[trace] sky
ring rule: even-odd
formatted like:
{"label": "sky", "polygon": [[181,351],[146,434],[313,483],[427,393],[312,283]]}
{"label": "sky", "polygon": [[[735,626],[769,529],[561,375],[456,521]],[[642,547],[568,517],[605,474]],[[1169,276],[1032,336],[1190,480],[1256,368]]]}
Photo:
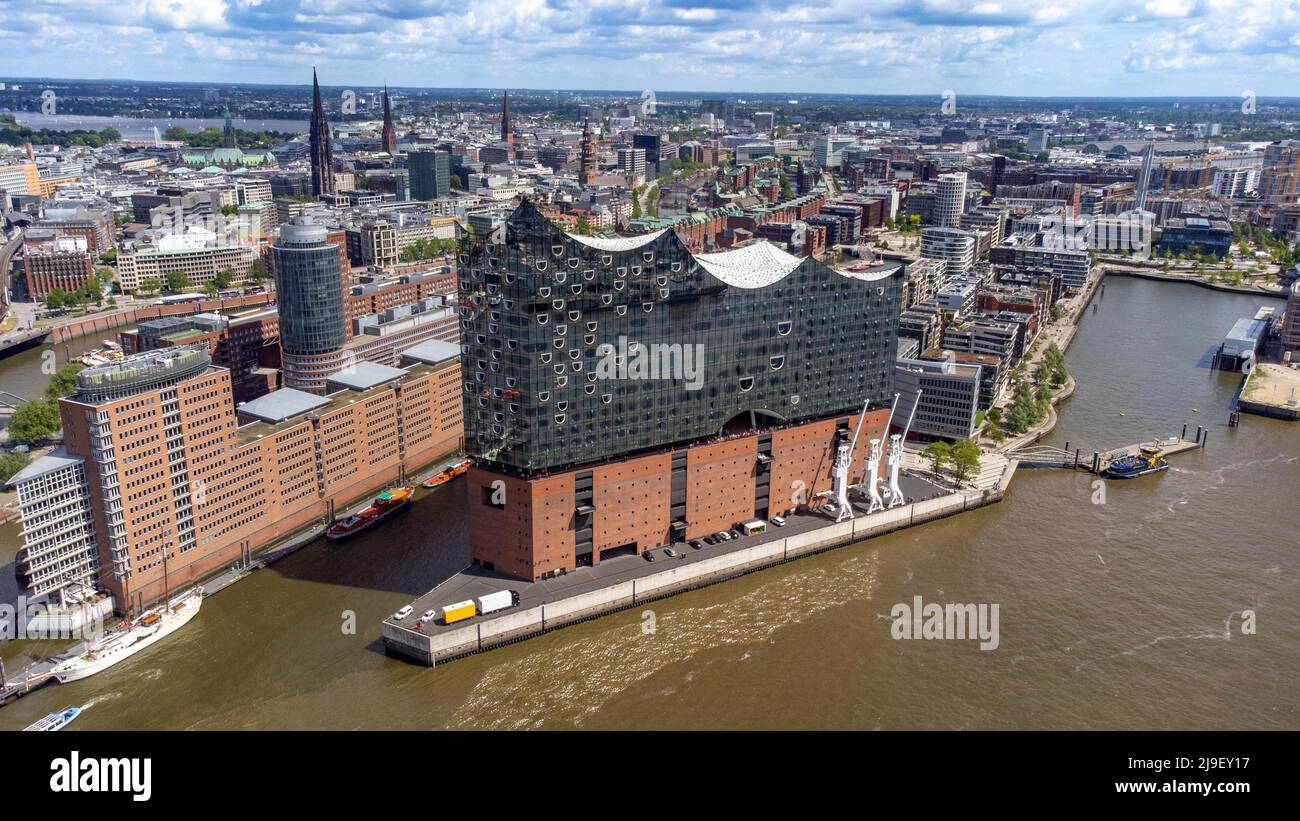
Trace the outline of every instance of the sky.
{"label": "sky", "polygon": [[1300,0],[854,0],[200,0],[0,0],[0,76],[256,83],[306,83],[315,64],[326,85],[557,89],[896,94],[993,94],[1037,96],[1237,96],[1248,90],[1258,95],[1300,95]]}

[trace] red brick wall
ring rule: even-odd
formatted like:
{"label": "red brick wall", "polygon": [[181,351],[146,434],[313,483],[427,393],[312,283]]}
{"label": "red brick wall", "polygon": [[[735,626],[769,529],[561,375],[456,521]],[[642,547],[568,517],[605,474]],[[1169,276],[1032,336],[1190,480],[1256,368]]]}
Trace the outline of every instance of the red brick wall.
{"label": "red brick wall", "polygon": [[688,525],[686,538],[693,538],[726,529],[753,518],[755,493],[755,467],[757,463],[757,436],[748,437],[693,448],[688,451],[686,508]]}
{"label": "red brick wall", "polygon": [[671,483],[671,454],[664,453],[625,461],[597,468],[593,472],[593,505],[596,509],[593,519],[593,562],[599,562],[599,551],[635,542],[637,554],[669,542]]}

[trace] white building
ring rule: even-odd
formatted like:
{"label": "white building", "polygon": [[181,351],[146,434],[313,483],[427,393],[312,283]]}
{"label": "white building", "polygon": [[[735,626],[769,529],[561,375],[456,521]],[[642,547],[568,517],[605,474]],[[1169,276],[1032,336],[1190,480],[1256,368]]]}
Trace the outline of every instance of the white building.
{"label": "white building", "polygon": [[949,278],[962,276],[970,270],[975,261],[976,239],[971,232],[955,228],[935,227],[923,228],[920,250],[920,258],[944,260],[946,264],[946,273]]}
{"label": "white building", "polygon": [[84,459],[59,449],[37,459],[14,475],[8,483],[17,490],[24,547],[17,553],[15,570],[25,594],[30,597],[44,596],[84,580],[95,584],[100,569]]}

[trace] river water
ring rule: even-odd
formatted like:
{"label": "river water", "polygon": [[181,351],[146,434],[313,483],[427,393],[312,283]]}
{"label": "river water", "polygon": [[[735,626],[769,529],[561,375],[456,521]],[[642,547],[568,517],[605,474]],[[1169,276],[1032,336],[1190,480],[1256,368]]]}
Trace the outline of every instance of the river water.
{"label": "river water", "polygon": [[[197,132],[207,128],[222,128],[225,121],[221,118],[145,118],[97,115],[47,114],[37,112],[17,111],[12,112],[18,124],[35,129],[48,129],[58,131],[86,130],[99,131],[109,127],[117,129],[124,139],[152,139],[155,127],[160,134],[173,126],[180,126],[191,132]],[[274,131],[284,133],[306,133],[310,124],[304,120],[260,119],[247,119],[233,116],[232,123],[236,128],[251,131]]]}
{"label": "river water", "polygon": [[[1300,426],[1246,415],[1237,430],[1225,426],[1239,379],[1208,369],[1208,355],[1237,318],[1253,314],[1261,301],[1181,285],[1112,278],[1085,318],[1068,356],[1079,385],[1048,442],[1092,451],[1179,432],[1184,422],[1210,427],[1207,449],[1175,457],[1164,475],[1105,485],[1105,504],[1094,504],[1093,476],[1061,470],[1021,470],[1004,503],[654,603],[654,633],[641,610],[628,611],[430,670],[385,657],[379,641],[381,619],[467,562],[461,486],[435,491],[404,518],[342,546],[319,542],[210,598],[192,624],[156,648],[81,683],[51,686],[0,710],[0,728],[17,728],[68,704],[91,705],[72,730],[111,728],[1300,728],[1296,683],[1300,676],[1300,573],[1297,546]],[[911,641],[891,639],[891,608],[919,596],[925,601],[999,605],[999,647],[983,652],[975,641]],[[0,649],[13,671],[38,643],[12,643]],[[13,526],[0,532],[0,562],[10,562],[15,547]],[[0,564],[0,583],[11,596],[11,567]],[[1243,632],[1243,611],[1253,611],[1254,634]],[[355,613],[356,634],[345,630],[348,613]],[[0,378],[11,379],[10,363],[0,363]]]}

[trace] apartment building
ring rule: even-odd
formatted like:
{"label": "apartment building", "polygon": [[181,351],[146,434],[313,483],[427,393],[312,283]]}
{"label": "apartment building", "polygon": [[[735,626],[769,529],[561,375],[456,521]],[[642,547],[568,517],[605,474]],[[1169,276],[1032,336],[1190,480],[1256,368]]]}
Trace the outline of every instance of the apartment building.
{"label": "apartment building", "polygon": [[155,278],[164,283],[169,272],[178,271],[186,275],[196,288],[200,288],[223,271],[233,271],[238,279],[245,276],[256,257],[253,247],[238,245],[214,245],[197,248],[147,248],[123,250],[118,255],[118,278],[124,292],[138,289],[145,280]]}
{"label": "apartment building", "polygon": [[[78,373],[76,393],[60,402],[66,451],[37,460],[17,476],[29,584],[45,591],[92,571],[98,561],[100,585],[112,593],[119,609],[137,609],[162,596],[164,581],[175,591],[310,523],[457,448],[461,441],[460,370],[454,351],[400,368],[364,364],[332,383],[324,397],[284,388],[236,408],[228,369],[214,366],[204,345],[151,351]],[[68,523],[64,535],[50,536],[55,521]]]}

